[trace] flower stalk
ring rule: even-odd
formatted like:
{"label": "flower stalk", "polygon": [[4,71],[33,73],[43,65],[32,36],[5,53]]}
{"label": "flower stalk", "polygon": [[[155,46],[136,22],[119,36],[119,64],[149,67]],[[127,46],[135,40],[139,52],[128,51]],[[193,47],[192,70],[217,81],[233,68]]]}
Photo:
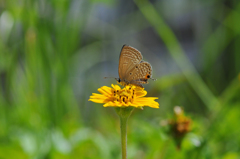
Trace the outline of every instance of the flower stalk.
{"label": "flower stalk", "polygon": [[116,111],[120,119],[120,123],[121,135],[121,143],[122,155],[122,159],[127,159],[127,123],[128,119],[131,114],[133,110],[133,107],[127,107],[125,108],[115,108]]}

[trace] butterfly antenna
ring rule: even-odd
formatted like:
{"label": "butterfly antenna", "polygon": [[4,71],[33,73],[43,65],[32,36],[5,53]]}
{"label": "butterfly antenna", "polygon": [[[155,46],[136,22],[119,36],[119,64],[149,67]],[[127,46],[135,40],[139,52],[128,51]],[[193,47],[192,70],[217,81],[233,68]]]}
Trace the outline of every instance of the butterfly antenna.
{"label": "butterfly antenna", "polygon": [[112,77],[104,77],[104,79],[111,78],[117,79],[118,78]]}
{"label": "butterfly antenna", "polygon": [[122,81],[119,79],[121,78],[110,77],[104,77],[104,79],[111,78],[113,78],[118,82]]}
{"label": "butterfly antenna", "polygon": [[158,79],[150,78],[151,80],[156,81]]}

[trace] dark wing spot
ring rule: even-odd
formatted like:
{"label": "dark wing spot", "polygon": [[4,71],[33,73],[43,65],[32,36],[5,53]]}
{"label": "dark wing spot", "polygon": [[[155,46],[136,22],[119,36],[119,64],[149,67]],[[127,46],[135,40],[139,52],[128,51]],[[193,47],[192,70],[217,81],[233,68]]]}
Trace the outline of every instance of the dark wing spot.
{"label": "dark wing spot", "polygon": [[138,66],[135,67],[138,68]]}
{"label": "dark wing spot", "polygon": [[130,74],[131,75],[132,75],[131,71]]}

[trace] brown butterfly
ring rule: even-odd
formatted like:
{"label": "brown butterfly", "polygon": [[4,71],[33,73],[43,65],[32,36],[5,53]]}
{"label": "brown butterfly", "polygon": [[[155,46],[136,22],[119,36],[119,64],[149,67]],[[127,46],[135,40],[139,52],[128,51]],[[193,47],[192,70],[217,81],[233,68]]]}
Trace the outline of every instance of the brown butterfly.
{"label": "brown butterfly", "polygon": [[143,58],[140,52],[136,49],[130,46],[124,45],[123,46],[121,50],[119,61],[119,66],[118,70],[119,74],[119,78],[116,78],[117,81],[121,84],[125,86],[130,84],[135,85],[140,87],[144,87],[141,85],[144,84],[148,83],[148,79],[152,79],[152,67],[149,62],[142,61]]}

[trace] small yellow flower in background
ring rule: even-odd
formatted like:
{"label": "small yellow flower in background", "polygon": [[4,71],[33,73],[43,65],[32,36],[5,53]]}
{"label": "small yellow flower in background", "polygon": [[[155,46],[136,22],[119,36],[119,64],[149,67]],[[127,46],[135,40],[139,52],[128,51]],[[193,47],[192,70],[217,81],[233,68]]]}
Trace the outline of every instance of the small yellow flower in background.
{"label": "small yellow flower in background", "polygon": [[112,88],[107,86],[104,86],[98,89],[98,91],[102,94],[93,93],[89,100],[90,101],[97,103],[106,103],[102,106],[107,107],[127,107],[132,106],[137,108],[141,108],[144,106],[148,106],[154,108],[159,108],[159,103],[154,100],[159,98],[155,97],[144,97],[148,93],[144,89],[133,85],[128,85],[123,88],[117,85],[113,85],[112,83]]}
{"label": "small yellow flower in background", "polygon": [[173,137],[178,149],[180,150],[181,149],[181,145],[182,141],[187,133],[191,131],[191,124],[192,122],[190,118],[186,116],[185,115],[183,109],[179,106],[175,106],[174,109],[175,118],[168,121],[168,123],[170,126],[170,132],[172,136]]}
{"label": "small yellow flower in background", "polygon": [[184,112],[182,108],[178,106],[175,106],[174,109],[175,118],[174,120],[170,120],[169,123],[171,126],[172,124],[172,128],[175,134],[175,135],[180,137],[185,135],[186,133],[190,131],[191,127],[190,129],[191,123],[191,119],[185,116],[184,113]]}
{"label": "small yellow flower in background", "polygon": [[183,140],[187,133],[191,131],[192,121],[189,117],[185,116],[184,111],[180,106],[175,106],[174,109],[174,117],[172,119],[168,120],[163,120],[160,122],[161,126],[167,126],[167,131],[166,131],[174,140],[179,151],[181,148],[181,144]]}

